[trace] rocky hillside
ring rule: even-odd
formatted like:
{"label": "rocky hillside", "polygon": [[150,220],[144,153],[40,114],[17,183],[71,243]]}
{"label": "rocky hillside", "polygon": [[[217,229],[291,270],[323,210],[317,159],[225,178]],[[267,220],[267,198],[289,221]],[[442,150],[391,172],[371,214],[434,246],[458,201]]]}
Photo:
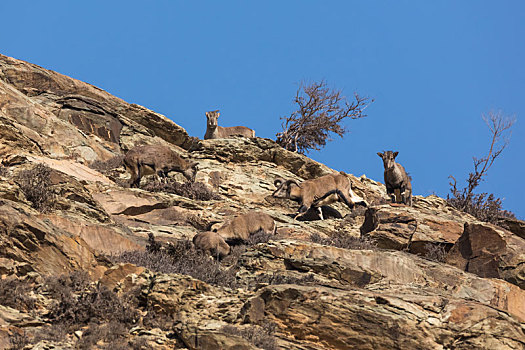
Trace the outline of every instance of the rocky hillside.
{"label": "rocky hillside", "polygon": [[[335,171],[302,155],[286,151],[270,140],[237,138],[201,141],[167,118],[143,107],[123,101],[98,88],[35,65],[0,55],[0,272],[0,348],[53,349],[84,348],[115,349],[369,349],[525,349],[525,222],[503,218],[498,226],[482,222],[451,207],[439,196],[415,197],[413,207],[387,203],[384,185],[368,178],[349,175],[354,191],[372,205],[367,209],[350,209],[338,203],[325,208],[328,219],[320,220],[311,212],[302,221],[293,219],[297,203],[271,197],[277,177],[302,181]],[[189,193],[158,185],[152,177],[144,178],[140,190],[127,187],[129,177],[120,161],[128,149],[141,144],[163,144],[200,164],[196,180],[200,187],[189,188]],[[261,210],[271,215],[279,226],[275,237],[234,247],[232,254],[220,263],[193,250],[184,240],[248,210]],[[171,173],[176,182],[184,182],[181,174]],[[209,196],[195,196],[197,189]]]}

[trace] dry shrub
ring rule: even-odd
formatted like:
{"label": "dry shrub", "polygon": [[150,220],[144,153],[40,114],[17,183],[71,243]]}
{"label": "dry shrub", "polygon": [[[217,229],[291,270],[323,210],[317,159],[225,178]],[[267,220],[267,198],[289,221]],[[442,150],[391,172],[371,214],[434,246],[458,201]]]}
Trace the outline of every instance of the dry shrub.
{"label": "dry shrub", "polygon": [[156,272],[185,274],[210,284],[228,287],[235,288],[237,284],[235,276],[236,272],[235,268],[226,268],[219,262],[212,259],[204,252],[195,248],[192,242],[188,240],[179,240],[161,247],[150,235],[150,240],[146,252],[138,251],[133,251],[125,252],[116,257],[112,257],[113,262],[123,262],[145,267]]}
{"label": "dry shrub", "polygon": [[172,179],[167,179],[166,182],[152,181],[147,183],[142,189],[152,192],[162,192],[171,193],[188,198],[195,200],[207,201],[211,200],[220,199],[220,196],[211,190],[204,184],[200,182],[189,182],[181,183],[176,181]]}
{"label": "dry shrub", "polygon": [[222,332],[240,337],[246,340],[258,348],[266,350],[274,350],[278,349],[277,343],[276,343],[274,335],[277,325],[272,322],[264,322],[261,326],[251,325],[243,328],[230,325],[223,326],[221,329]]}
{"label": "dry shrub", "polygon": [[30,340],[25,331],[22,333],[13,333],[13,334],[9,336],[9,340],[10,346],[7,350],[21,350],[25,348],[29,343],[30,345]]}
{"label": "dry shrub", "polygon": [[92,349],[102,341],[106,344],[95,348],[100,349],[114,350],[121,349],[129,349],[129,345],[126,338],[128,331],[127,327],[121,323],[113,320],[106,324],[99,324],[91,323],[85,331],[84,329],[82,336],[76,344],[76,349]]}
{"label": "dry shrub", "polygon": [[101,173],[106,176],[111,180],[121,187],[128,188],[129,186],[129,181],[120,178],[120,172],[118,169],[122,167],[123,163],[124,155],[119,155],[111,158],[105,161],[96,160],[89,165],[89,167]]}
{"label": "dry shrub", "polygon": [[249,247],[262,243],[268,243],[274,235],[267,233],[263,230],[259,230],[249,236],[248,240],[244,241],[238,241],[234,244],[230,242],[231,247],[230,254],[223,259],[223,264],[230,266],[236,266],[241,255],[247,251]]}
{"label": "dry shrub", "polygon": [[256,280],[256,284],[280,285],[283,284],[308,285],[316,281],[314,274],[308,274],[299,277],[288,274],[262,274],[257,276]]}
{"label": "dry shrub", "polygon": [[329,237],[325,238],[321,237],[319,234],[315,233],[310,236],[311,241],[315,243],[332,246],[339,248],[349,249],[364,250],[374,250],[378,249],[375,243],[371,238],[364,236],[357,238],[350,235],[343,231],[339,231]]}
{"label": "dry shrub", "polygon": [[500,112],[491,112],[487,115],[483,115],[483,119],[489,128],[491,135],[491,139],[489,149],[487,155],[480,158],[473,157],[474,172],[470,172],[466,182],[466,186],[462,188],[457,188],[457,182],[454,176],[450,175],[450,187],[451,195],[446,196],[449,204],[458,209],[474,216],[479,220],[497,224],[500,217],[515,218],[513,213],[502,208],[502,200],[496,197],[492,194],[484,193],[475,194],[475,189],[479,186],[496,160],[508,145],[512,127],[516,119],[506,117]]}
{"label": "dry shrub", "polygon": [[[139,314],[133,306],[131,302],[131,296],[125,296],[125,298],[119,298],[116,293],[99,283],[95,284],[90,282],[88,275],[84,272],[77,271],[69,275],[64,275],[57,277],[47,277],[44,283],[44,290],[55,300],[50,309],[48,317],[55,326],[70,330],[74,330],[89,324],[120,323],[122,327],[128,329],[137,322]],[[122,299],[128,299],[126,302]]]}
{"label": "dry shrub", "polygon": [[426,243],[424,247],[426,252],[423,256],[427,259],[432,261],[444,263],[446,259],[447,253],[446,245],[442,244],[438,244]]}
{"label": "dry shrub", "polygon": [[124,155],[119,155],[111,158],[105,161],[96,160],[89,165],[89,167],[102,173],[107,173],[113,170],[122,166],[123,164]]}
{"label": "dry shrub", "polygon": [[276,142],[285,149],[303,154],[311,150],[318,150],[326,145],[326,141],[331,141],[331,135],[335,134],[341,137],[348,131],[341,123],[346,119],[358,119],[366,116],[364,111],[373,100],[361,97],[356,92],[354,96],[355,100],[349,102],[340,89],[330,89],[324,81],[307,84],[302,82],[297,91],[294,101],[299,108],[289,116],[281,118],[283,131],[276,134]]}
{"label": "dry shrub", "polygon": [[56,195],[51,186],[52,185],[50,177],[52,169],[43,164],[39,164],[31,169],[22,171],[19,173],[16,180],[21,190],[24,194],[27,200],[29,200],[34,208],[42,212],[48,212],[54,208],[56,201]]}
{"label": "dry shrub", "polygon": [[465,194],[458,191],[454,192],[453,189],[453,197],[447,198],[447,202],[454,207],[462,211],[472,215],[481,221],[497,224],[500,218],[515,218],[514,213],[503,209],[502,206],[502,200],[496,197],[492,194],[485,193],[475,194],[471,194],[468,198]]}
{"label": "dry shrub", "polygon": [[14,278],[8,278],[6,279],[0,279],[0,304],[2,305],[11,307],[18,310],[24,311],[33,310],[35,306],[35,298],[29,295],[33,289],[32,285],[25,281]]}

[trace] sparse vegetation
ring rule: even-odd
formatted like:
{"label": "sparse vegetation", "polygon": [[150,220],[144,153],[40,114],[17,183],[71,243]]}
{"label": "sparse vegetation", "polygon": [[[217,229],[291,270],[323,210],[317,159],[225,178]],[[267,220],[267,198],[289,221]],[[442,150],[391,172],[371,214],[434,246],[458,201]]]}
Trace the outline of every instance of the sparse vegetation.
{"label": "sparse vegetation", "polygon": [[166,183],[162,183],[158,181],[153,181],[146,184],[142,189],[152,192],[163,192],[176,194],[181,196],[195,200],[207,201],[212,200],[220,199],[220,196],[210,189],[204,184],[200,182],[190,182],[190,181],[183,183],[178,182],[172,179],[167,179]]}
{"label": "sparse vegetation", "polygon": [[426,252],[424,255],[425,258],[436,262],[445,262],[447,254],[447,250],[445,245],[443,244],[438,244],[426,243],[424,247]]}
{"label": "sparse vegetation", "polygon": [[116,262],[125,262],[145,267],[153,271],[164,273],[175,273],[188,275],[210,284],[224,286],[234,288],[236,285],[235,268],[227,268],[220,263],[211,258],[201,250],[196,249],[191,241],[187,240],[180,240],[173,244],[163,245],[155,241],[151,234],[146,252],[136,251],[125,252],[118,256],[111,258]]}
{"label": "sparse vegetation", "polygon": [[109,159],[105,161],[96,160],[89,165],[89,167],[101,173],[106,176],[112,181],[118,185],[125,188],[129,187],[129,182],[126,180],[120,178],[120,173],[119,168],[123,167],[123,163],[124,155],[119,155]]}
{"label": "sparse vegetation", "polygon": [[258,326],[251,325],[242,328],[237,326],[229,325],[224,326],[221,330],[225,333],[237,336],[242,338],[246,340],[258,348],[266,350],[275,350],[278,348],[273,334],[274,334],[277,327],[276,323],[270,322],[265,322]]}
{"label": "sparse vegetation", "polygon": [[58,277],[48,277],[44,285],[45,290],[57,301],[51,308],[49,316],[54,323],[60,324],[64,327],[69,328],[92,323],[119,322],[126,326],[135,324],[138,318],[138,314],[129,301],[125,301],[117,296],[114,292],[108,289],[104,285],[91,283],[86,272],[78,271],[71,274]]}
{"label": "sparse vegetation", "polygon": [[315,233],[310,236],[311,241],[315,243],[337,247],[337,248],[352,249],[366,250],[371,249],[378,249],[374,241],[370,238],[366,236],[362,236],[358,238],[350,235],[343,231],[339,231],[329,237],[323,239],[319,234]]}
{"label": "sparse vegetation", "polygon": [[454,176],[450,176],[451,195],[446,196],[449,204],[458,209],[474,216],[478,219],[486,222],[497,223],[498,218],[503,217],[516,218],[513,213],[502,208],[502,200],[492,194],[484,193],[475,193],[474,191],[484,179],[494,162],[508,145],[512,126],[516,120],[504,116],[501,112],[491,112],[487,115],[483,115],[483,119],[489,128],[491,133],[491,138],[489,150],[486,156],[479,158],[473,156],[474,171],[470,173],[464,188],[460,189],[457,188],[457,182]]}
{"label": "sparse vegetation", "polygon": [[29,311],[33,310],[35,305],[35,298],[31,294],[33,287],[29,282],[15,278],[7,278],[5,279],[0,279],[0,305],[8,306],[18,310]]}
{"label": "sparse vegetation", "polygon": [[324,80],[307,84],[302,82],[297,90],[294,102],[298,105],[298,109],[289,116],[281,118],[283,131],[276,134],[276,142],[284,148],[288,150],[304,154],[311,150],[318,150],[326,145],[326,141],[331,141],[331,133],[342,137],[348,130],[341,124],[346,118],[355,119],[366,117],[364,111],[373,100],[361,97],[354,92],[354,101],[350,102],[343,95],[341,90],[329,88]]}
{"label": "sparse vegetation", "polygon": [[30,340],[25,331],[22,333],[15,333],[9,336],[9,341],[11,346],[7,349],[12,350],[20,350],[24,349],[26,345],[30,344]]}
{"label": "sparse vegetation", "polygon": [[93,162],[89,165],[89,167],[102,173],[106,175],[111,173],[111,171],[120,167],[123,165],[123,161],[124,157],[123,155],[118,155],[104,161],[97,160]]}
{"label": "sparse vegetation", "polygon": [[50,176],[52,170],[47,165],[39,164],[30,169],[21,171],[18,175],[16,180],[21,190],[24,194],[27,200],[29,200],[34,208],[42,212],[47,212],[54,209],[56,201],[56,195],[52,188],[52,185]]}

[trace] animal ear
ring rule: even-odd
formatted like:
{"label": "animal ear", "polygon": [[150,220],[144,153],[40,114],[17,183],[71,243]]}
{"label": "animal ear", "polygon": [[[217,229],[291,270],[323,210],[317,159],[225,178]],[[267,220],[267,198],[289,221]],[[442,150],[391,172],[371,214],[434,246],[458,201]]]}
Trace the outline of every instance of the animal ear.
{"label": "animal ear", "polygon": [[283,182],[283,179],[279,178],[278,178],[274,181],[274,185],[277,187],[280,187]]}
{"label": "animal ear", "polygon": [[393,157],[396,158],[399,152],[397,151],[393,153]]}
{"label": "animal ear", "polygon": [[382,158],[383,157],[383,153],[379,152],[377,152],[377,155]]}

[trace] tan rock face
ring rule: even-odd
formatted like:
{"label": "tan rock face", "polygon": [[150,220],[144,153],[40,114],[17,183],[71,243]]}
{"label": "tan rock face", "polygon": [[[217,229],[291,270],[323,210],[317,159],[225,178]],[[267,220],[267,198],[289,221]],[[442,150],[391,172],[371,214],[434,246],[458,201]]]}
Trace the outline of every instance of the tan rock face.
{"label": "tan rock face", "polygon": [[[259,276],[281,274],[297,277],[296,271],[301,275],[312,274],[324,279],[325,283],[339,288],[358,287],[388,293],[395,293],[403,289],[406,293],[419,293],[423,290],[446,297],[467,298],[504,310],[525,321],[525,291],[509,283],[500,280],[480,278],[451,266],[437,263],[402,252],[391,251],[351,250],[319,245],[311,243],[288,241],[274,241],[267,245],[260,245],[253,251],[247,253],[241,261],[242,268],[240,272],[245,280],[255,279]],[[408,286],[417,286],[419,291],[413,290]]]}
{"label": "tan rock face", "polygon": [[457,241],[450,251],[447,257],[447,262],[453,265],[482,277],[500,278],[515,284],[525,290],[525,267],[523,263],[525,260],[525,241],[524,239],[496,226],[486,223],[478,223],[470,224],[466,223],[463,234]]}
{"label": "tan rock face", "polygon": [[387,205],[375,206],[368,209],[365,215],[365,220],[361,228],[361,233],[368,236],[377,241],[379,247],[387,249],[394,249],[398,250],[405,249],[415,254],[424,254],[429,250],[427,244],[434,245],[439,245],[450,248],[463,233],[463,223],[473,219],[446,205],[445,201],[434,196],[424,199],[418,196],[414,200],[414,207],[409,207],[402,205]]}
{"label": "tan rock face", "polygon": [[[254,349],[253,339],[229,333],[223,326],[234,326],[256,336],[262,325],[276,325],[275,333],[268,335],[282,349],[484,349],[523,349],[525,313],[523,221],[503,219],[500,224],[509,230],[478,222],[472,217],[453,209],[442,198],[415,196],[413,207],[387,204],[385,186],[371,179],[349,175],[353,191],[372,205],[368,213],[336,203],[322,209],[326,220],[320,220],[314,212],[303,221],[293,219],[299,205],[289,200],[273,198],[274,180],[280,177],[300,182],[336,171],[307,157],[284,150],[271,140],[258,138],[234,138],[203,141],[190,137],[182,127],[153,111],[123,101],[98,88],[40,67],[0,55],[0,275],[35,281],[33,293],[38,294],[38,316],[11,309],[0,309],[0,344],[8,344],[7,336],[27,330],[40,330],[49,313],[50,299],[40,292],[42,277],[80,270],[89,271],[91,278],[131,301],[136,297],[141,317],[136,327],[125,331],[126,340],[147,340],[147,346],[156,349],[180,348],[201,349]],[[220,266],[235,269],[237,289],[214,286],[188,276],[160,273],[129,264],[112,265],[106,257],[127,250],[143,251],[149,233],[160,243],[182,238],[191,239],[200,231],[208,230],[252,210],[265,212],[278,224],[274,240],[233,252]],[[130,175],[117,161],[112,169],[99,168],[107,177],[89,167],[93,161],[116,160],[137,144],[167,145],[185,157],[200,163],[196,180],[215,190],[220,199],[197,201],[174,194],[125,188]],[[19,173],[41,162],[51,168],[49,189],[57,198],[52,208],[44,213],[35,211],[16,180]],[[343,249],[311,243],[313,235],[322,239],[341,236],[359,238],[362,234],[375,240],[384,250]],[[415,256],[428,253],[429,246],[450,248],[447,265]],[[72,348],[82,333],[70,333],[66,339],[38,345]],[[161,327],[154,322],[163,317],[170,321]]]}
{"label": "tan rock face", "polygon": [[28,208],[7,200],[3,200],[0,204],[0,226],[2,231],[0,247],[0,253],[1,257],[7,257],[13,261],[10,272],[20,276],[23,276],[30,272],[37,272],[45,275],[49,274],[58,275],[81,269],[89,272],[94,270],[98,264],[94,252],[82,238],[74,236],[48,222],[38,219],[35,212]]}
{"label": "tan rock face", "polygon": [[[417,349],[437,349],[448,348],[465,349],[482,348],[489,344],[499,349],[517,349],[523,346],[525,338],[520,324],[505,314],[485,305],[454,298],[443,298],[432,294],[418,297],[403,294],[389,295],[363,290],[336,290],[331,288],[290,285],[268,286],[261,290],[247,305],[245,312],[251,315],[264,315],[279,325],[279,337],[287,349],[390,349],[394,348]],[[250,322],[266,321],[251,317]]]}
{"label": "tan rock face", "polygon": [[130,132],[144,135],[149,137],[156,136],[166,141],[182,147],[190,147],[192,142],[185,130],[165,117],[140,106],[127,103],[96,87],[35,65],[0,55],[0,111],[4,120],[5,128],[1,128],[5,133],[5,140],[13,140],[10,144],[12,149],[21,149],[36,154],[43,152],[60,157],[73,157],[86,160],[105,159],[120,151],[119,143],[126,145],[125,150],[133,146],[132,142],[138,139],[126,137]]}

